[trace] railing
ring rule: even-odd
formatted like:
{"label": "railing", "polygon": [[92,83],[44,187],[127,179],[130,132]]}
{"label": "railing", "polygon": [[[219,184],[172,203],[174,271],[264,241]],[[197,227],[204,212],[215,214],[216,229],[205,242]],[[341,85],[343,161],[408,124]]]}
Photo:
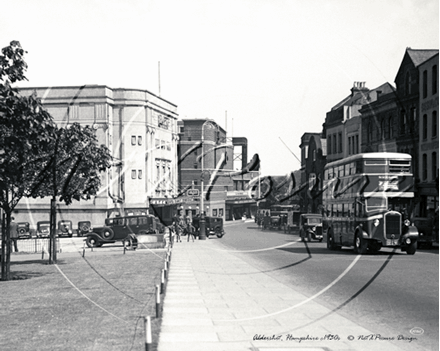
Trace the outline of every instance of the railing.
{"label": "railing", "polygon": [[[33,238],[29,239],[18,239],[17,242],[17,247],[19,251],[19,252],[28,253],[40,253],[43,251],[43,247],[46,252],[50,251],[49,250],[49,238]],[[61,249],[59,238],[57,238],[56,241],[57,252],[61,252],[60,247]],[[14,252],[14,248],[12,246],[12,252]],[[1,246],[1,241],[0,243],[0,248]]]}

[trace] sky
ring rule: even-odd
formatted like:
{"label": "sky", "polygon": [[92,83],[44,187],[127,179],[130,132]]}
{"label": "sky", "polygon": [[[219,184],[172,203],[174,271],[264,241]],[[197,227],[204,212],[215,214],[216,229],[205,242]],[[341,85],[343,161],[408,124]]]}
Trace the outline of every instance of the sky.
{"label": "sky", "polygon": [[248,159],[258,152],[263,175],[284,175],[299,169],[301,135],[307,132],[320,133],[328,111],[349,94],[354,81],[363,81],[370,90],[388,82],[392,85],[407,47],[414,49],[439,49],[439,0],[164,0],[3,0],[0,24],[0,47],[8,46],[11,40],[18,40],[27,52],[25,59],[28,64],[27,81],[18,86],[71,86],[89,84],[107,85],[112,88],[130,88],[147,90],[177,105],[179,118],[209,118],[215,120],[231,136],[248,138]]}

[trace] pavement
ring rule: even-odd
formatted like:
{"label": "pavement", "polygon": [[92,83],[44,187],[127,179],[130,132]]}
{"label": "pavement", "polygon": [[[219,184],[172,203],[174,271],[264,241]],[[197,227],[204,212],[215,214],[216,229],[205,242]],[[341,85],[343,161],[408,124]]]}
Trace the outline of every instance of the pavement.
{"label": "pavement", "polygon": [[401,341],[391,342],[320,304],[313,298],[305,296],[241,259],[238,254],[224,246],[221,239],[198,240],[187,242],[186,237],[182,237],[182,242],[175,243],[171,250],[171,256],[163,304],[162,324],[157,351],[250,351],[270,351],[305,350],[309,351],[336,350],[379,350],[396,351],[403,349],[398,346]]}

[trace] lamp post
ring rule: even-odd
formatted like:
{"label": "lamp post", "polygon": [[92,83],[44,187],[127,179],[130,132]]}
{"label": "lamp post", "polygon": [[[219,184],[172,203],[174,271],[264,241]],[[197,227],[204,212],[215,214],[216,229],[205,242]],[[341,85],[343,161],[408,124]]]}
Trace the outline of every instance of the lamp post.
{"label": "lamp post", "polygon": [[210,127],[214,127],[211,122],[208,120],[203,123],[202,128],[201,138],[202,148],[201,169],[201,182],[200,203],[200,207],[201,211],[200,216],[200,231],[199,240],[206,240],[205,216],[204,199],[204,175],[205,177],[204,168],[204,131],[205,125],[209,125]]}

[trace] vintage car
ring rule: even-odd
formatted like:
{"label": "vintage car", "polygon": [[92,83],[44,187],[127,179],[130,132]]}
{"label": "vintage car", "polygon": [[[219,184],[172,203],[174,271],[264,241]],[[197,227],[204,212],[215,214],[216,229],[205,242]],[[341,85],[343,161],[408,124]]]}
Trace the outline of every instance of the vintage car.
{"label": "vintage car", "polygon": [[50,221],[39,221],[38,223],[37,221],[37,226],[36,233],[37,237],[49,237],[50,235]]}
{"label": "vintage car", "polygon": [[138,241],[136,236],[156,233],[156,221],[154,216],[148,215],[135,215],[133,216],[109,218],[105,219],[105,226],[101,227],[94,227],[92,232],[87,233],[86,243],[88,247],[99,247],[105,244],[114,243],[121,240],[127,247],[137,248]]}
{"label": "vintage car", "polygon": [[31,233],[30,232],[30,226],[28,222],[19,222],[18,224],[17,222],[18,239],[27,239],[32,237]]}
{"label": "vintage car", "polygon": [[318,214],[300,214],[300,237],[302,241],[306,240],[310,242],[312,239],[317,240],[320,242],[323,240],[322,225],[322,215]]}
{"label": "vintage car", "polygon": [[79,221],[78,223],[77,236],[81,237],[86,235],[91,232],[92,232],[92,226],[90,221]]}
{"label": "vintage car", "polygon": [[[205,216],[205,234],[207,238],[211,235],[215,235],[219,238],[222,238],[225,233],[224,229],[223,228],[223,218],[221,217],[215,217]],[[199,235],[200,229],[200,217],[194,217],[192,220],[192,224],[194,227],[196,232],[196,236]]]}
{"label": "vintage car", "polygon": [[427,248],[431,248],[433,243],[435,240],[433,230],[433,224],[434,224],[432,219],[424,217],[417,217],[413,218],[413,224],[417,229],[419,233],[419,235],[417,241],[417,246],[420,247],[423,245],[427,247]]}
{"label": "vintage car", "polygon": [[72,221],[68,220],[60,220],[62,221],[58,221],[57,230],[56,232],[59,237],[65,236],[69,237],[73,237]]}

